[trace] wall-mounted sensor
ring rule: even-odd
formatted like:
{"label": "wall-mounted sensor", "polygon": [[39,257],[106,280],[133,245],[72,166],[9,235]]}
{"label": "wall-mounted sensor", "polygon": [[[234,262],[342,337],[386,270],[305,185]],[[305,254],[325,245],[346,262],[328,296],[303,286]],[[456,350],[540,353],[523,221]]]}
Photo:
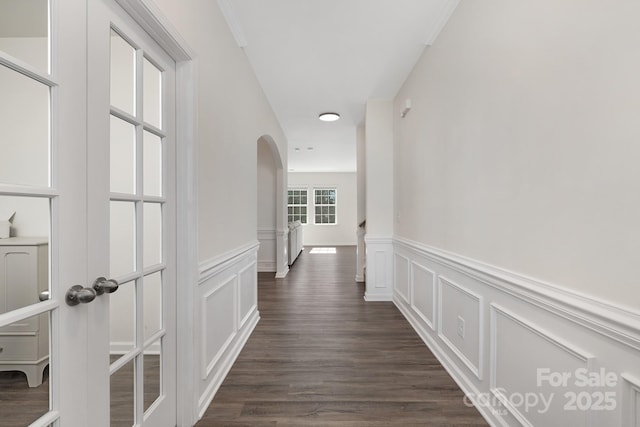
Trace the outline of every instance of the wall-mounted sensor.
{"label": "wall-mounted sensor", "polygon": [[405,107],[402,112],[401,115],[402,118],[405,118],[408,113],[411,109],[412,107],[412,103],[411,99],[407,99],[405,102]]}

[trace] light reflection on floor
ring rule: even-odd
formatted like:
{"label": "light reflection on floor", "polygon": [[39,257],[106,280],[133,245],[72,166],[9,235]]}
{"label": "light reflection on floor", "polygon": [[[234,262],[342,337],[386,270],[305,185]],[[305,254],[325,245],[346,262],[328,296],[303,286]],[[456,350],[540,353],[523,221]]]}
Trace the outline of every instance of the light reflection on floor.
{"label": "light reflection on floor", "polygon": [[334,247],[323,247],[321,248],[315,248],[311,249],[310,254],[336,254],[336,248]]}

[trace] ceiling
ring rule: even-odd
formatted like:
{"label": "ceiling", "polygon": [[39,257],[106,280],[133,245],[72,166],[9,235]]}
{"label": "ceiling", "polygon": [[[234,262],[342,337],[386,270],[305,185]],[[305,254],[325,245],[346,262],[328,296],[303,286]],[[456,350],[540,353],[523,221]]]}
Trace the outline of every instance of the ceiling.
{"label": "ceiling", "polygon": [[[373,98],[393,98],[427,45],[431,44],[457,5],[458,0],[217,0],[239,46],[243,48],[288,139],[288,169],[295,172],[344,172],[356,170],[356,127],[364,121],[366,100]],[[338,112],[342,118],[336,122],[320,122],[317,115],[327,111]]]}

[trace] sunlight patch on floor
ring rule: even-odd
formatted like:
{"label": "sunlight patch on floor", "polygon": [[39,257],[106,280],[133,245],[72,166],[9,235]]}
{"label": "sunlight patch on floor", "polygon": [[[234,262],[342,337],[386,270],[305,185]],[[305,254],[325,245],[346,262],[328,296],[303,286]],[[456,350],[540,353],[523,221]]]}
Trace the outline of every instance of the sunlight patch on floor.
{"label": "sunlight patch on floor", "polygon": [[322,248],[315,248],[311,249],[310,254],[336,254],[336,248],[334,247],[324,247]]}

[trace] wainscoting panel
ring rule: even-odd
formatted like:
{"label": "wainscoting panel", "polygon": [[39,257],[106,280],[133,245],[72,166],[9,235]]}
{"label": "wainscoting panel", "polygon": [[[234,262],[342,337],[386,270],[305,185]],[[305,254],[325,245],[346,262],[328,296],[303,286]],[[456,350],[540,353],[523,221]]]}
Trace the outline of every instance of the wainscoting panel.
{"label": "wainscoting panel", "polygon": [[200,310],[196,315],[200,320],[195,323],[200,325],[199,337],[200,350],[199,354],[200,364],[199,374],[197,380],[200,384],[199,417],[204,413],[260,318],[257,309],[257,296],[258,242],[252,242],[244,246],[201,265],[199,285]]}
{"label": "wainscoting panel", "polygon": [[412,304],[409,299],[410,292],[410,288],[411,284],[409,278],[409,261],[406,257],[396,254],[394,257],[394,263],[395,283],[398,283],[398,286],[395,290],[400,297],[408,304]]}
{"label": "wainscoting panel", "polygon": [[276,229],[271,230],[258,230],[257,234],[260,245],[258,252],[258,272],[276,272],[277,268],[277,252]]}
{"label": "wainscoting panel", "polygon": [[640,427],[640,380],[628,375],[623,374],[623,394],[624,402],[626,402],[623,418],[623,426]]}
{"label": "wainscoting panel", "polygon": [[257,281],[256,283],[257,272],[255,263],[247,266],[239,272],[239,327],[242,328],[245,324],[251,315],[256,310],[257,298]]}
{"label": "wainscoting panel", "polygon": [[[565,405],[570,402],[564,396],[566,392],[577,397],[582,390],[576,386],[575,372],[592,372],[594,359],[591,355],[525,319],[499,306],[491,304],[491,334],[490,369],[491,373],[490,386],[492,392],[507,410],[524,425],[546,425],[551,418],[560,425],[585,426],[587,421],[585,411],[565,410]],[[521,405],[515,396],[530,396],[535,396],[536,405]],[[546,399],[543,403],[541,396]]]}
{"label": "wainscoting panel", "polygon": [[222,354],[236,334],[238,321],[235,316],[234,308],[237,304],[237,276],[234,275],[224,283],[216,287],[211,291],[204,295],[202,303],[202,325],[201,329],[202,357],[203,364],[202,375],[202,379],[206,379],[211,373]]}
{"label": "wainscoting panel", "polygon": [[435,273],[422,265],[415,262],[411,262],[410,282],[412,309],[422,320],[430,328],[435,331],[436,295]]}
{"label": "wainscoting panel", "polygon": [[[394,238],[393,243],[393,257],[397,269],[404,268],[406,259],[409,263],[409,277],[397,270],[394,274],[394,302],[426,344],[466,394],[465,401],[473,403],[492,426],[607,426],[640,427],[640,383],[635,379],[640,378],[640,314],[574,293],[559,286],[543,282],[402,238]],[[408,290],[410,304],[402,295]]]}
{"label": "wainscoting panel", "polygon": [[365,235],[366,253],[366,270],[367,278],[366,283],[365,300],[370,301],[392,301],[394,292],[394,273],[393,242],[392,238],[380,237],[374,237]]}
{"label": "wainscoting panel", "polygon": [[481,299],[478,295],[446,278],[440,276],[439,280],[438,329],[438,336],[458,357],[471,371],[478,379],[482,379],[481,358],[482,335],[483,313]]}

